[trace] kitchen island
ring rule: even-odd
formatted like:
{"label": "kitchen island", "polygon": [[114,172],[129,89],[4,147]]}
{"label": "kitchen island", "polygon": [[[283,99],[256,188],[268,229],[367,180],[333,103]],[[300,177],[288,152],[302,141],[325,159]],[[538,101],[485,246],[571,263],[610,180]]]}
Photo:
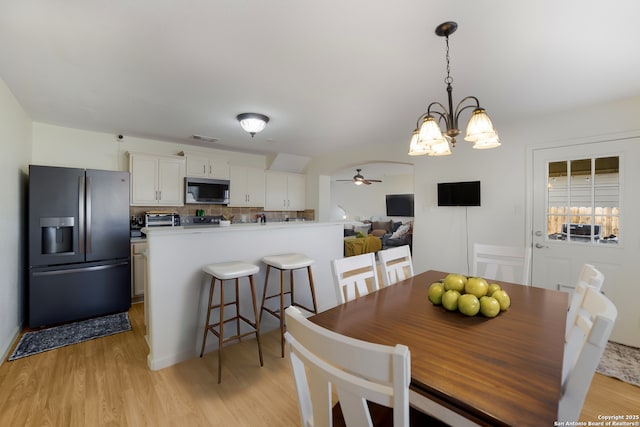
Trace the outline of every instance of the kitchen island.
{"label": "kitchen island", "polygon": [[[261,263],[261,258],[266,255],[300,252],[315,260],[313,270],[318,310],[323,311],[337,304],[331,271],[330,261],[343,256],[343,227],[341,223],[285,222],[261,224],[234,224],[230,226],[219,226],[161,227],[143,229],[148,241],[147,264],[147,282],[145,286],[145,311],[147,339],[150,350],[147,361],[150,369],[157,370],[199,356],[206,318],[210,277],[201,270],[207,264],[236,260],[242,260],[260,265],[260,271],[254,278],[259,306],[264,288],[265,265]],[[305,269],[295,272],[296,299],[308,306],[312,306]],[[253,318],[250,290],[246,279],[241,279],[239,290],[241,310],[247,317]],[[261,329],[263,333],[279,327],[277,319],[264,314]],[[271,290],[276,289],[280,274],[270,274],[269,281]],[[217,349],[217,340],[208,339],[205,353]],[[233,335],[235,326],[233,322],[225,325],[225,331]],[[224,293],[229,296],[233,295],[231,288]],[[232,286],[232,281],[227,281],[226,286]]]}

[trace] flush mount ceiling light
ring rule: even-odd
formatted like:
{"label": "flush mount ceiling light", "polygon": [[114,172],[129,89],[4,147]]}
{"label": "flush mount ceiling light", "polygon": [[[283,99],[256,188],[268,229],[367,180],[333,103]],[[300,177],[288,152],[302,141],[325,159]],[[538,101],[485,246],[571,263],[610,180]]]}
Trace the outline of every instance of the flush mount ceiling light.
{"label": "flush mount ceiling light", "polygon": [[241,127],[253,137],[257,133],[263,130],[269,121],[269,117],[265,115],[256,113],[244,113],[237,115],[237,119],[240,123]]}
{"label": "flush mount ceiling light", "polygon": [[[452,97],[452,78],[450,74],[449,36],[457,30],[457,22],[446,22],[437,26],[435,33],[439,36],[446,38],[446,53],[447,75],[444,81],[447,85],[448,103],[448,108],[439,102],[432,102],[428,107],[427,112],[421,115],[418,119],[416,128],[413,133],[410,144],[409,155],[414,156],[423,155],[438,156],[451,154],[451,147],[455,147],[456,138],[460,131],[458,127],[458,120],[461,113],[470,108],[474,108],[467,127],[465,140],[474,143],[473,148],[478,149],[485,149],[497,147],[501,145],[497,134],[489,117],[484,109],[480,107],[479,100],[473,96],[467,96],[460,101],[454,111]],[[444,121],[446,129],[443,135],[439,124]]]}

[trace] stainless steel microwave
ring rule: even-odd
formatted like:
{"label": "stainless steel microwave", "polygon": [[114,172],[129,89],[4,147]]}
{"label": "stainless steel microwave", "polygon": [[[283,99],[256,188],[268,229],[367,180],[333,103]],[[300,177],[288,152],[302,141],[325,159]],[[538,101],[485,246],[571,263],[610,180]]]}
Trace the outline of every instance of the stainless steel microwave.
{"label": "stainless steel microwave", "polygon": [[195,178],[185,177],[185,204],[229,204],[229,180]]}

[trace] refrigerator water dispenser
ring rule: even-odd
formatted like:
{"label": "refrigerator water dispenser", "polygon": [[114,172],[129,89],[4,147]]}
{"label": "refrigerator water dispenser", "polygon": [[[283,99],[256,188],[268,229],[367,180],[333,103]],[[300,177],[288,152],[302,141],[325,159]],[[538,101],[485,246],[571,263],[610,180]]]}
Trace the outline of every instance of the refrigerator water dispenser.
{"label": "refrigerator water dispenser", "polygon": [[40,225],[42,236],[42,254],[56,254],[73,253],[73,239],[74,217],[49,217],[40,219]]}

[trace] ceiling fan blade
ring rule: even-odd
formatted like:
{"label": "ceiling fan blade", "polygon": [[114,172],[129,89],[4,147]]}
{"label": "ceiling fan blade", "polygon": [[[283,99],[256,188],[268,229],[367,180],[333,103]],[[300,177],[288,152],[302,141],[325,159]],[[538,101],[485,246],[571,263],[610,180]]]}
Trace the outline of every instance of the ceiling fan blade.
{"label": "ceiling fan blade", "polygon": [[360,184],[370,185],[370,184],[378,182],[382,182],[381,180],[373,179],[369,180],[364,177],[361,173],[362,169],[356,169],[356,175],[354,175],[352,179],[338,179],[335,181],[340,182],[352,182],[357,185]]}

